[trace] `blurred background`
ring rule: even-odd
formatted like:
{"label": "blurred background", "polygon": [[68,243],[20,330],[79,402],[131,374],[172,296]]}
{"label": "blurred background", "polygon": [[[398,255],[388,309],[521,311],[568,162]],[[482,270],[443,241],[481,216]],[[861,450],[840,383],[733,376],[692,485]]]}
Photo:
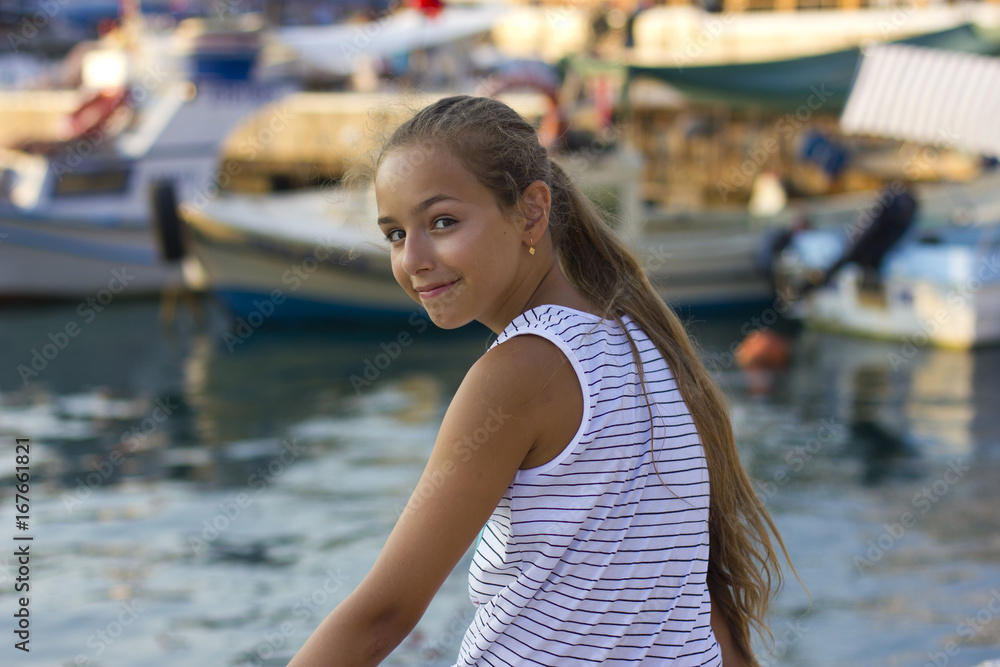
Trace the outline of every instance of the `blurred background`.
{"label": "blurred background", "polygon": [[[323,618],[366,575],[419,477],[448,403],[469,367],[496,337],[480,324],[440,331],[393,281],[367,170],[381,140],[407,115],[438,97],[462,93],[501,97],[538,126],[540,139],[612,219],[664,299],[682,316],[729,399],[741,455],[774,515],[806,593],[790,571],[772,612],[773,644],[759,646],[764,665],[980,665],[1000,659],[1000,177],[1000,3],[840,0],[441,2],[210,0],[0,0],[0,524],[0,606],[5,619],[3,665],[284,665]],[[467,592],[468,553],[388,665],[451,666],[474,610]],[[15,617],[29,596],[30,653],[16,649]],[[31,536],[27,592],[15,550]],[[19,470],[15,439],[29,439],[28,476]]]}

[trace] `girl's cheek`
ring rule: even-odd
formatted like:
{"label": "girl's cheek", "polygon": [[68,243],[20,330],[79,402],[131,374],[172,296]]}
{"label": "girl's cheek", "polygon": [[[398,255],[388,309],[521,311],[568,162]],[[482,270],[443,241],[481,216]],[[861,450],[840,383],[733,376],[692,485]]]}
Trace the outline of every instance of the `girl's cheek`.
{"label": "girl's cheek", "polygon": [[394,279],[403,287],[406,289],[407,285],[404,281],[405,273],[399,264],[397,259],[393,258],[391,261],[391,268]]}

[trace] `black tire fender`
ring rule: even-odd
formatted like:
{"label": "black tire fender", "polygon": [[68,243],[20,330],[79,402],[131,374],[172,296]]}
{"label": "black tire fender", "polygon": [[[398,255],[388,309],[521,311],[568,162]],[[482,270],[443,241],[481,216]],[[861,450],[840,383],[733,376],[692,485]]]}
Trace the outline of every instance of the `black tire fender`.
{"label": "black tire fender", "polygon": [[151,185],[151,196],[152,214],[154,231],[162,260],[166,262],[174,262],[183,258],[186,253],[186,246],[182,221],[178,211],[175,184],[169,180],[160,180]]}

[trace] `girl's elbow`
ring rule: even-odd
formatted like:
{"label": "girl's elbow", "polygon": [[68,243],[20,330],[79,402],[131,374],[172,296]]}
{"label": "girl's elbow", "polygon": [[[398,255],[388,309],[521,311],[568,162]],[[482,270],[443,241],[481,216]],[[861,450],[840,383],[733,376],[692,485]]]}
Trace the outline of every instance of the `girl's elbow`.
{"label": "girl's elbow", "polygon": [[422,615],[398,603],[391,605],[379,613],[373,620],[370,626],[366,644],[369,657],[379,660],[384,659],[405,639],[418,623]]}

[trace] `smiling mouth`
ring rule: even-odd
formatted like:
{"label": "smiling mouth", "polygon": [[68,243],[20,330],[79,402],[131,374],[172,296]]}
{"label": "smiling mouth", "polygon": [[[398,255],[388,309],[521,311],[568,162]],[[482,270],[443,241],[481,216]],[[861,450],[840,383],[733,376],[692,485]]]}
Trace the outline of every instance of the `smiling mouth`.
{"label": "smiling mouth", "polygon": [[457,283],[458,279],[430,290],[422,291],[418,291],[419,296],[423,299],[433,298],[445,292]]}

